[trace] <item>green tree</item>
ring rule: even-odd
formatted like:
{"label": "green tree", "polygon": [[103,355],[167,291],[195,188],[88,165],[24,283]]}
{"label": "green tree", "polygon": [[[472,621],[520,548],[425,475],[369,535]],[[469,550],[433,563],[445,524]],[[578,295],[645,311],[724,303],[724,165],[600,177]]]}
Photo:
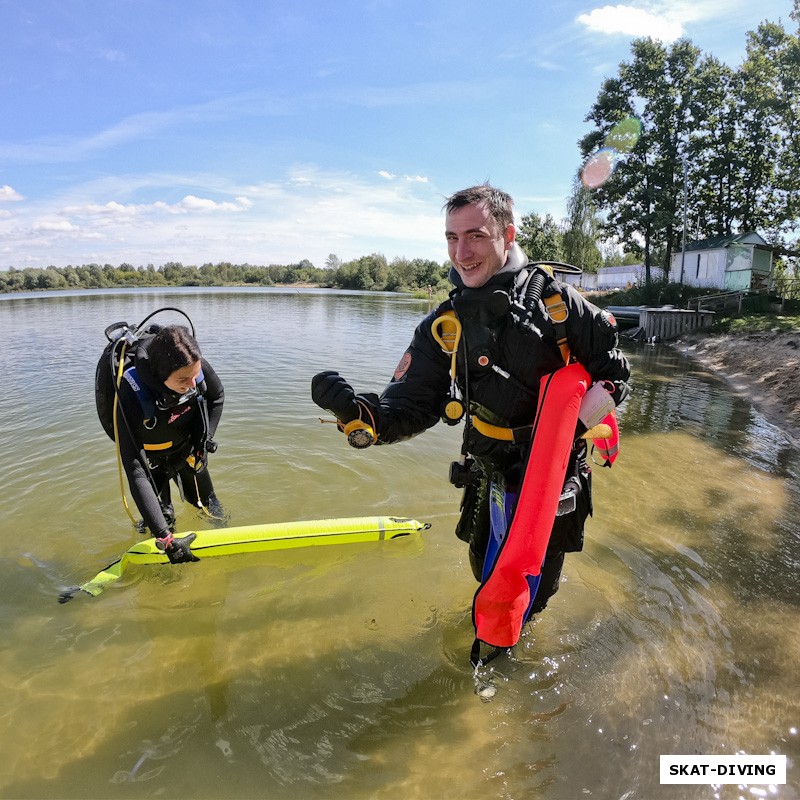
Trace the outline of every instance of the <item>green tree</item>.
{"label": "green tree", "polygon": [[[687,240],[757,229],[777,245],[800,226],[800,30],[789,34],[779,23],[765,22],[747,36],[747,56],[736,71],[711,56],[700,57],[700,51],[685,39],[669,47],[645,38],[633,42],[631,61],[620,65],[618,76],[605,81],[587,118],[595,128],[579,142],[583,157],[598,151],[614,124],[632,114],[639,117],[643,125],[642,135],[633,151],[617,159],[613,177],[592,190],[594,202],[602,215],[601,232],[607,240],[622,242],[626,250],[643,256],[649,282],[651,262],[662,261],[667,268],[685,233]],[[791,18],[800,24],[800,2],[794,0]],[[684,169],[688,188],[685,219],[683,210]]]}
{"label": "green tree", "polygon": [[[696,90],[690,102],[690,111],[693,121],[685,154],[687,201],[687,239],[729,235],[733,232],[737,217],[737,209],[744,201],[741,195],[743,174],[738,131],[740,112],[735,95],[736,77],[734,71],[713,57],[705,57],[698,65]],[[693,229],[694,236],[688,232]]]}
{"label": "green tree", "polygon": [[37,288],[42,289],[58,289],[67,287],[66,281],[61,273],[54,266],[50,266],[44,270],[40,271],[37,282]]}
{"label": "green tree", "polygon": [[6,282],[5,291],[23,291],[24,289],[25,278],[24,273],[12,267],[11,267],[6,274]]}
{"label": "green tree", "polygon": [[594,190],[594,203],[606,214],[602,226],[605,234],[625,243],[626,249],[643,252],[646,284],[651,282],[650,274],[653,254],[660,250],[668,267],[678,228],[682,230],[683,161],[688,131],[691,125],[691,103],[694,92],[700,51],[686,40],[678,40],[669,49],[653,39],[637,39],[632,44],[632,61],[620,65],[619,77],[605,82],[586,120],[595,123],[596,129],[580,141],[582,156],[587,157],[603,142],[613,126],[630,116],[637,116],[642,124],[642,134],[630,153],[616,160],[616,169],[612,177]]}
{"label": "green tree", "polygon": [[337,271],[335,282],[339,287],[362,290],[380,290],[385,288],[389,273],[389,268],[385,257],[381,254],[372,254],[344,264]]}
{"label": "green tree", "polygon": [[389,291],[396,291],[410,288],[416,285],[415,272],[412,262],[405,258],[396,258],[391,262],[386,283],[386,289]]}
{"label": "green tree", "polygon": [[522,217],[521,224],[517,232],[516,240],[531,260],[536,261],[552,260],[557,261],[564,261],[562,235],[556,223],[550,213],[541,218],[537,213],[532,212]]}
{"label": "green tree", "polygon": [[212,286],[219,285],[223,285],[225,281],[223,273],[227,279],[234,272],[233,265],[229,263],[221,262],[216,265],[208,262],[203,264],[199,267],[198,271],[202,285]]}
{"label": "green tree", "polygon": [[416,258],[411,261],[414,271],[414,285],[419,288],[423,288],[427,286],[431,286],[435,287],[445,281],[446,281],[449,269],[449,263],[445,268],[437,262],[431,260]]}
{"label": "green tree", "polygon": [[597,243],[599,224],[596,215],[596,211],[590,191],[576,178],[573,185],[573,190],[567,205],[568,216],[565,222],[562,239],[564,261],[583,268],[585,272],[596,273],[603,260]]}
{"label": "green tree", "polygon": [[[800,214],[800,81],[800,27],[796,35],[788,34],[780,24],[763,21],[755,32],[748,33],[747,54],[740,70],[740,85],[743,132],[744,173],[746,174],[747,199],[743,212],[743,228],[748,229],[762,229],[777,234],[796,228]],[[793,15],[797,15],[797,3]]]}

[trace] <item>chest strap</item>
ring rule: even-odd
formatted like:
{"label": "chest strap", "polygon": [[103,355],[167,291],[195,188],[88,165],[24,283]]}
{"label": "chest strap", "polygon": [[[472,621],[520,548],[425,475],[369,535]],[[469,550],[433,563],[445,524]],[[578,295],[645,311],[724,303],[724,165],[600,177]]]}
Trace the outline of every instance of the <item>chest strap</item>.
{"label": "chest strap", "polygon": [[[523,426],[512,428],[498,426],[488,423],[473,414],[471,421],[476,430],[486,437],[503,441],[509,441],[517,444],[526,443],[532,439],[533,426]],[[612,436],[611,427],[607,424],[602,422],[587,430],[576,438],[588,440],[593,439],[603,440],[604,445],[594,445],[605,459],[618,453],[618,445],[607,441]]]}
{"label": "chest strap", "polygon": [[475,415],[470,418],[473,425],[478,432],[489,438],[504,441],[509,441],[516,444],[529,442],[532,437],[533,426],[531,425],[512,428],[498,426],[485,422]]}

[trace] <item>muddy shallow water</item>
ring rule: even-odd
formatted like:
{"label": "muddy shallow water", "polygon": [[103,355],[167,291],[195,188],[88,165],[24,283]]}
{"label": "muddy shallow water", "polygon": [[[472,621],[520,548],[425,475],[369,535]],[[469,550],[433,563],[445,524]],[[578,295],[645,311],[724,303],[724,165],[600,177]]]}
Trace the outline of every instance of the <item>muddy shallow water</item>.
{"label": "muddy shallow water", "polygon": [[[453,534],[460,497],[447,481],[448,464],[458,453],[460,430],[440,426],[410,442],[361,452],[350,449],[309,400],[310,377],[323,368],[339,369],[361,392],[382,388],[428,304],[395,296],[288,290],[187,290],[0,298],[6,407],[3,417],[0,607],[6,643],[0,656],[3,736],[0,740],[0,797],[13,798],[396,798],[629,798],[798,797],[800,610],[798,599],[800,451],[721,379],[672,349],[624,344],[635,370],[635,392],[621,412],[622,452],[613,469],[594,469],[595,507],[583,553],[568,555],[561,589],[510,655],[496,659],[479,679],[497,690],[487,702],[468,663],[474,584],[464,546]],[[203,350],[226,384],[226,406],[210,470],[235,524],[390,513],[431,522],[423,535],[388,542],[233,556],[188,565],[134,568],[102,596],[57,604],[61,589],[89,579],[137,539],[121,505],[114,451],[94,415],[93,379],[106,325],[120,319],[136,322],[161,305],[179,306],[193,318]],[[775,787],[660,786],[659,754],[786,754],[788,784]],[[191,507],[178,510],[181,531],[205,526]]]}

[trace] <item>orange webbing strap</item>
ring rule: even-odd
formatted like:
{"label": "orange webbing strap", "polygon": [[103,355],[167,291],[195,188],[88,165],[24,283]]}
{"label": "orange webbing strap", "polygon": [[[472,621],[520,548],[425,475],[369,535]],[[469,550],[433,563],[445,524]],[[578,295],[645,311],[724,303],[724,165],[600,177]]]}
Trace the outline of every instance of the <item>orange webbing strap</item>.
{"label": "orange webbing strap", "polygon": [[567,340],[566,323],[568,316],[568,310],[565,302],[560,293],[557,293],[543,298],[546,310],[554,326],[557,338],[557,343],[566,364],[570,364],[571,356],[569,345]]}

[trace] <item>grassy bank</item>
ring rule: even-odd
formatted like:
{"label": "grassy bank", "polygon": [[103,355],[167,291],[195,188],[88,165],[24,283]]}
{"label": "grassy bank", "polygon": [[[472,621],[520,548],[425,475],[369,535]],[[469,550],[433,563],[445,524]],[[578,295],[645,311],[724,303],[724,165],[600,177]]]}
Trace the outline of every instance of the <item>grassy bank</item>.
{"label": "grassy bank", "polygon": [[769,332],[800,331],[800,315],[783,315],[772,313],[750,314],[738,316],[724,317],[717,320],[712,327],[712,332],[718,333],[743,334]]}

